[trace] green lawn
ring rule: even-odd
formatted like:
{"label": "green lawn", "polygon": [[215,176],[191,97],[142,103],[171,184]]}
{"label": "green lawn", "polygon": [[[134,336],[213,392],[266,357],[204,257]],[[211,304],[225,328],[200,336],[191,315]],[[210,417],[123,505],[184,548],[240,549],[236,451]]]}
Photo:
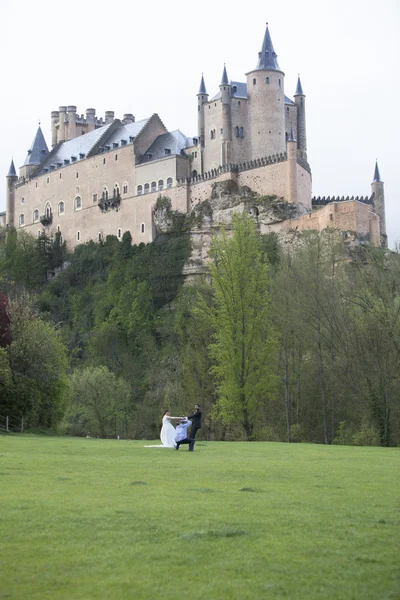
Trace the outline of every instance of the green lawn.
{"label": "green lawn", "polygon": [[197,443],[196,451],[144,448],[144,442],[26,436],[0,436],[0,598],[21,599],[122,599],[169,600],[181,598],[209,600],[232,599],[373,599],[400,598],[399,556],[400,544],[399,449],[392,449],[270,443]]}

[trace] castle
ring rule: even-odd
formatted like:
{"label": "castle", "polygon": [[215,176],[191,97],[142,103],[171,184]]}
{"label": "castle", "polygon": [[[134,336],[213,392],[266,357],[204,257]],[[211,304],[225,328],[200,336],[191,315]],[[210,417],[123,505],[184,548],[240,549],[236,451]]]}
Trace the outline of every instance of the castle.
{"label": "castle", "polygon": [[61,106],[51,113],[52,148],[49,152],[40,125],[18,176],[13,161],[7,176],[5,225],[40,236],[44,233],[51,238],[58,230],[70,249],[89,240],[101,241],[109,234],[121,239],[125,231],[130,231],[134,243],[151,242],[156,234],[153,211],[158,197],[165,194],[170,199],[172,209],[187,213],[210,196],[215,183],[233,179],[238,187],[249,188],[259,195],[278,197],[298,208],[291,218],[270,226],[266,230],[294,230],[334,228],[351,232],[377,246],[387,247],[385,220],[384,189],[376,163],[370,197],[344,198],[312,198],[312,176],[307,158],[306,99],[299,76],[293,101],[284,92],[285,76],[279,65],[267,25],[256,66],[246,74],[246,82],[231,81],[224,66],[219,91],[210,98],[202,75],[197,100],[198,131],[196,137],[188,137],[178,130],[169,133],[158,115],[137,121],[132,114],[125,114],[120,121],[111,110],[105,113],[105,119],[96,117],[96,109],[88,108],[85,115],[78,115],[76,106]]}

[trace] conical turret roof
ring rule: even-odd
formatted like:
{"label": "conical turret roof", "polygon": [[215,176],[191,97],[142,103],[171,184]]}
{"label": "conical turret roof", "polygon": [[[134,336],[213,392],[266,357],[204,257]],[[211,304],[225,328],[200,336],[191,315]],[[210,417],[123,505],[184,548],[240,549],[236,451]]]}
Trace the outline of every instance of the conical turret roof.
{"label": "conical turret roof", "polygon": [[298,77],[296,89],[295,96],[298,95],[304,95],[300,79],[300,75],[298,75]]}
{"label": "conical turret roof", "polygon": [[381,181],[380,176],[380,174],[378,166],[377,159],[376,161],[374,175],[374,180],[373,178],[374,183],[375,181],[379,182]]}
{"label": "conical turret roof", "polygon": [[296,140],[295,136],[294,138],[293,128],[291,125],[290,134],[288,138],[288,141],[291,142],[295,142]]}
{"label": "conical turret roof", "polygon": [[7,173],[7,177],[17,177],[17,176],[13,159],[12,159],[8,174]]}
{"label": "conical turret roof", "polygon": [[268,27],[268,23],[267,23],[264,37],[261,52],[259,52],[259,57],[257,66],[255,70],[281,70],[278,63],[277,59],[277,55],[274,49]]}
{"label": "conical turret roof", "polygon": [[40,124],[32,144],[25,159],[24,166],[29,165],[39,165],[49,152],[46,142],[41,129]]}
{"label": "conical turret roof", "polygon": [[224,67],[221,81],[220,86],[225,85],[230,85],[229,82],[228,75],[227,77],[227,72],[225,64],[224,63]]}
{"label": "conical turret roof", "polygon": [[208,95],[206,89],[203,74],[202,74],[200,86],[199,90],[198,95]]}

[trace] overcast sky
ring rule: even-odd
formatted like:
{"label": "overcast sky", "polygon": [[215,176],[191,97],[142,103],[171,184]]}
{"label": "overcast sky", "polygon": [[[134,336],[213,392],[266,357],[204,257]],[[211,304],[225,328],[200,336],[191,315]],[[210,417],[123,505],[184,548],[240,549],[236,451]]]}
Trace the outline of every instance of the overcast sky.
{"label": "overcast sky", "polygon": [[[245,81],[245,73],[256,66],[267,20],[280,67],[285,73],[285,94],[292,98],[299,72],[306,97],[308,156],[313,176],[313,195],[369,195],[376,157],[385,186],[387,230],[390,248],[400,241],[399,101],[400,91],[399,1],[395,0],[303,0],[279,2],[203,0],[199,2],[176,0],[146,2],[75,0],[61,3],[50,0],[0,0],[2,31],[0,39],[1,104],[0,171],[6,176],[12,156],[17,169],[23,164],[40,120],[47,143],[51,146],[50,113],[61,105],[75,104],[79,115],[91,106],[103,117],[106,110],[114,110],[117,118],[130,111],[139,120],[157,112],[169,130],[180,129],[187,135],[197,134],[197,94],[202,71],[210,96],[217,91],[225,62],[230,79]],[[0,197],[0,210],[5,210],[5,182]]]}

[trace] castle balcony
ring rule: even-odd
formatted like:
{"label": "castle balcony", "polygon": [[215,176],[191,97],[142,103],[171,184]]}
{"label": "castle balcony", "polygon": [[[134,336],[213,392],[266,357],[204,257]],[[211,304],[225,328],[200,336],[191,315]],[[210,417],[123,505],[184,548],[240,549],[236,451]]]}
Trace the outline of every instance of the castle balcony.
{"label": "castle balcony", "polygon": [[42,215],[40,218],[40,223],[44,226],[48,226],[52,224],[53,218],[52,213],[47,213],[49,214]]}
{"label": "castle balcony", "polygon": [[98,203],[99,208],[102,212],[106,212],[110,210],[117,210],[118,212],[121,200],[119,190],[116,190],[113,196],[109,198],[107,194],[103,194],[100,201]]}

